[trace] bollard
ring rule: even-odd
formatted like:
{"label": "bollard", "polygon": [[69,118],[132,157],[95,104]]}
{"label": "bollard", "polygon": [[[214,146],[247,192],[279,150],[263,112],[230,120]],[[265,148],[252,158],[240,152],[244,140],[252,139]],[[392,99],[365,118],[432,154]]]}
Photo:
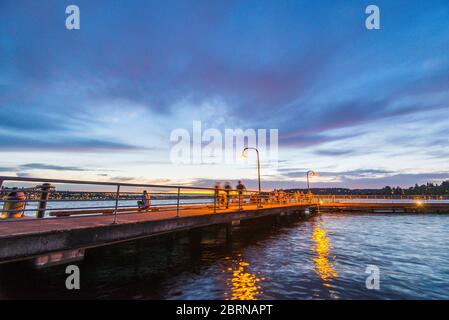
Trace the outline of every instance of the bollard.
{"label": "bollard", "polygon": [[40,186],[36,186],[41,189],[41,193],[40,198],[38,203],[38,207],[36,213],[36,217],[40,219],[40,218],[44,218],[47,205],[48,198],[50,193],[49,193],[51,188],[54,188],[51,184],[47,183],[45,183]]}

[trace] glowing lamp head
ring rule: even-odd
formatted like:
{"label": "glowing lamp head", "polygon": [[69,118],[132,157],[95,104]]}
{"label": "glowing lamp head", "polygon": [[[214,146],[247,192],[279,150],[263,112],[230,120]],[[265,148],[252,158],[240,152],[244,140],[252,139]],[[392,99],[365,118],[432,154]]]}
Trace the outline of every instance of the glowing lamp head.
{"label": "glowing lamp head", "polygon": [[311,170],[306,173],[310,176],[317,176],[318,175],[315,171]]}
{"label": "glowing lamp head", "polygon": [[419,200],[417,201],[416,202],[417,206],[422,206],[423,204],[423,202]]}

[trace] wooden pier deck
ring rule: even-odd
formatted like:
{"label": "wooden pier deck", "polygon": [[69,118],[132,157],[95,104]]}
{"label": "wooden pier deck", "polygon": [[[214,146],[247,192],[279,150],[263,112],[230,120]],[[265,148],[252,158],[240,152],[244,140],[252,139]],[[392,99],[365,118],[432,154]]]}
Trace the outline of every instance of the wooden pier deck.
{"label": "wooden pier deck", "polygon": [[30,258],[52,252],[102,246],[167,233],[199,228],[212,225],[232,223],[232,221],[254,219],[272,215],[278,215],[304,212],[306,207],[311,207],[311,205],[299,204],[291,204],[287,205],[268,205],[258,209],[256,205],[246,205],[243,211],[234,206],[229,209],[217,209],[215,214],[212,206],[204,206],[200,208],[181,208],[178,218],[176,210],[154,211],[118,214],[115,224],[113,215],[109,214],[92,216],[85,216],[39,219],[25,219],[0,222],[0,263]]}
{"label": "wooden pier deck", "polygon": [[208,205],[193,207],[181,207],[177,216],[177,209],[155,208],[151,211],[124,213],[118,214],[114,223],[114,216],[109,214],[38,219],[25,219],[4,221],[0,222],[0,263],[32,258],[47,253],[96,247],[158,235],[220,224],[229,224],[235,221],[254,219],[269,216],[297,214],[304,214],[306,207],[314,211],[329,212],[361,212],[380,213],[384,212],[399,213],[449,213],[449,203],[428,203],[420,205],[413,203],[336,203],[329,202],[320,204],[302,203],[264,205],[263,209],[253,205],[245,205],[241,211],[235,206],[228,209],[220,208],[214,213],[213,206]]}

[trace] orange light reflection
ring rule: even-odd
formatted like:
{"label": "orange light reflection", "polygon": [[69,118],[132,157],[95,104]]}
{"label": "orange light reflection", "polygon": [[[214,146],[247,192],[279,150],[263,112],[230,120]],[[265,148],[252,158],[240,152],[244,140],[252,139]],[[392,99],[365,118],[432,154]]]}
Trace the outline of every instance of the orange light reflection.
{"label": "orange light reflection", "polygon": [[261,281],[266,280],[253,273],[248,272],[247,267],[250,265],[241,258],[240,257],[237,261],[233,261],[234,266],[226,269],[232,273],[231,278],[229,279],[227,284],[230,288],[230,294],[227,292],[225,292],[226,300],[257,300],[257,296],[262,293],[260,283]]}
{"label": "orange light reflection", "polygon": [[323,286],[329,287],[331,280],[338,277],[338,274],[335,269],[329,258],[330,245],[330,241],[327,235],[326,230],[322,228],[321,224],[318,224],[315,228],[312,236],[312,240],[314,241],[313,251],[315,252],[316,256],[314,259],[315,272],[318,274],[323,281]]}

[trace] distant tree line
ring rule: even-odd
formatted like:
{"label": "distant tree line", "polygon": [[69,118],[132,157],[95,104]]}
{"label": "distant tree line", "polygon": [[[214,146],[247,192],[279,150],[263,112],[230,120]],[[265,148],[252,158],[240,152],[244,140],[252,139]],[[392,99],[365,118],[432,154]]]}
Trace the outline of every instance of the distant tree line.
{"label": "distant tree line", "polygon": [[[319,194],[326,195],[324,194],[345,195],[449,195],[449,181],[445,181],[440,184],[429,183],[421,185],[415,184],[414,187],[407,188],[395,187],[387,186],[381,189],[359,189],[337,188],[311,188],[311,192],[315,194]],[[293,191],[297,191],[307,193],[307,189],[289,189],[288,192]]]}
{"label": "distant tree line", "polygon": [[449,181],[443,181],[440,185],[438,184],[429,183],[421,185],[415,184],[415,186],[409,188],[393,187],[387,186],[382,189],[382,194],[385,195],[449,195]]}

